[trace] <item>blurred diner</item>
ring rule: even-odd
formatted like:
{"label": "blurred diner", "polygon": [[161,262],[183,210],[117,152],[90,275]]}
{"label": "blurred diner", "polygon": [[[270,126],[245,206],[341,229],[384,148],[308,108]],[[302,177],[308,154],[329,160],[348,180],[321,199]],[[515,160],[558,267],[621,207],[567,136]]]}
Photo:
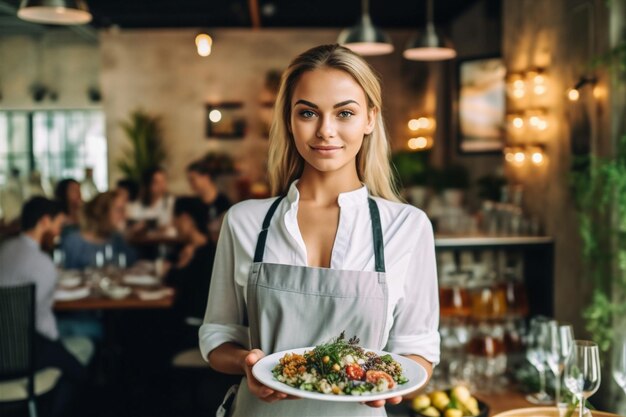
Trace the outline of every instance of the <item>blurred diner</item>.
{"label": "blurred diner", "polygon": [[83,269],[89,267],[101,267],[105,264],[115,264],[132,265],[136,258],[135,252],[125,240],[123,233],[126,223],[126,210],[124,196],[117,191],[108,191],[97,195],[93,200],[84,205],[80,230],[73,231],[62,238],[60,246],[63,254],[63,264],[66,269]]}

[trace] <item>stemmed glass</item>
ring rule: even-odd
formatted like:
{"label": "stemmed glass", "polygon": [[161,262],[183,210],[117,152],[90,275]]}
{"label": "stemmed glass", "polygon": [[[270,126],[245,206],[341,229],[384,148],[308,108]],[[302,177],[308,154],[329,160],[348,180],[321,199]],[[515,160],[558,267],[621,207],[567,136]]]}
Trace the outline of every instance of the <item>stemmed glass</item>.
{"label": "stemmed glass", "polygon": [[575,340],[570,355],[567,360],[565,368],[565,386],[579,399],[579,417],[583,417],[585,400],[595,393],[600,386],[601,378],[601,372],[598,346],[594,342],[583,340]]}
{"label": "stemmed glass", "polygon": [[549,322],[547,318],[543,317],[536,317],[531,320],[529,331],[527,335],[526,346],[526,357],[531,364],[536,368],[539,373],[540,385],[540,392],[526,396],[528,402],[545,405],[553,403],[553,400],[546,391],[546,374],[545,376],[547,356],[545,347],[548,334],[548,326]]}
{"label": "stemmed glass", "polygon": [[626,330],[621,330],[615,332],[613,343],[613,351],[612,360],[613,376],[618,385],[626,392]]}
{"label": "stemmed glass", "polygon": [[573,343],[573,331],[571,325],[559,325],[557,321],[552,320],[547,323],[547,333],[545,343],[546,360],[548,365],[555,376],[555,397],[556,405],[559,406],[561,397],[561,378],[565,365],[566,361],[570,354]]}

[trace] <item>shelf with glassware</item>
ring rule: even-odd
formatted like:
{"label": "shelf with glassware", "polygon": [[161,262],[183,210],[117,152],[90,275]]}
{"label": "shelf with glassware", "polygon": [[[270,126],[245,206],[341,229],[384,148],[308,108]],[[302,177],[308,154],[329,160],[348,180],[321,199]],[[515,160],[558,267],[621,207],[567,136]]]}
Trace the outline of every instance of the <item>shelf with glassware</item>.
{"label": "shelf with glassware", "polygon": [[442,363],[435,378],[442,387],[459,384],[467,384],[480,391],[492,393],[506,389],[508,379],[525,360],[525,338],[528,318],[536,315],[553,316],[553,239],[546,236],[455,236],[437,235],[436,247],[439,281],[440,315],[440,330],[442,341]]}

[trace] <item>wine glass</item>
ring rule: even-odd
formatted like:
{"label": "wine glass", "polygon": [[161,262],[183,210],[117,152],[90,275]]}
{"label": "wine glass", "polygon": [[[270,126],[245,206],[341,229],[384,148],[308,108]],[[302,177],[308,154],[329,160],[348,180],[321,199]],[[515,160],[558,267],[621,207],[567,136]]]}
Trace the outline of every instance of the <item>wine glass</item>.
{"label": "wine glass", "polygon": [[626,330],[620,330],[615,333],[613,341],[613,351],[612,360],[613,376],[618,385],[626,392]]}
{"label": "wine glass", "polygon": [[549,319],[539,316],[531,319],[529,331],[526,338],[526,358],[537,370],[539,374],[540,389],[538,393],[528,395],[526,398],[530,403],[545,405],[553,403],[553,400],[546,391],[546,374],[545,376],[547,356],[545,348],[548,331]]}
{"label": "wine glass", "polygon": [[556,405],[560,406],[561,383],[561,379],[567,358],[569,357],[573,343],[573,333],[572,326],[568,325],[559,325],[557,321],[552,320],[547,323],[547,336],[545,340],[546,359],[548,365],[555,376],[555,397]]}
{"label": "wine glass", "polygon": [[565,386],[579,399],[579,417],[583,417],[585,400],[595,393],[600,386],[601,378],[601,374],[599,352],[597,344],[593,342],[584,340],[575,340],[569,357],[565,366]]}

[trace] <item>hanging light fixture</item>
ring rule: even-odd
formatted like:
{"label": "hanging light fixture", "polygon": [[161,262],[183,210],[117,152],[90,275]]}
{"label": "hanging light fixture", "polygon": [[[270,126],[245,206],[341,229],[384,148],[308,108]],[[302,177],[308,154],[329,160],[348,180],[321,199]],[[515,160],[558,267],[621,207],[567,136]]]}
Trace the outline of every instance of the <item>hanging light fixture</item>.
{"label": "hanging light fixture", "polygon": [[436,61],[456,58],[456,52],[450,41],[444,37],[437,34],[434,23],[433,12],[433,4],[432,0],[427,0],[427,21],[425,31],[411,40],[402,54],[406,59],[420,61]]}
{"label": "hanging light fixture", "polygon": [[393,52],[394,48],[390,37],[385,33],[373,25],[369,13],[369,0],[362,0],[362,13],[360,22],[355,26],[346,29],[341,32],[338,38],[337,42],[342,45],[361,55],[366,56],[384,55]]}
{"label": "hanging light fixture", "polygon": [[38,23],[62,25],[73,25],[86,24],[92,20],[92,16],[86,4],[83,0],[22,0],[17,16],[24,20]]}

